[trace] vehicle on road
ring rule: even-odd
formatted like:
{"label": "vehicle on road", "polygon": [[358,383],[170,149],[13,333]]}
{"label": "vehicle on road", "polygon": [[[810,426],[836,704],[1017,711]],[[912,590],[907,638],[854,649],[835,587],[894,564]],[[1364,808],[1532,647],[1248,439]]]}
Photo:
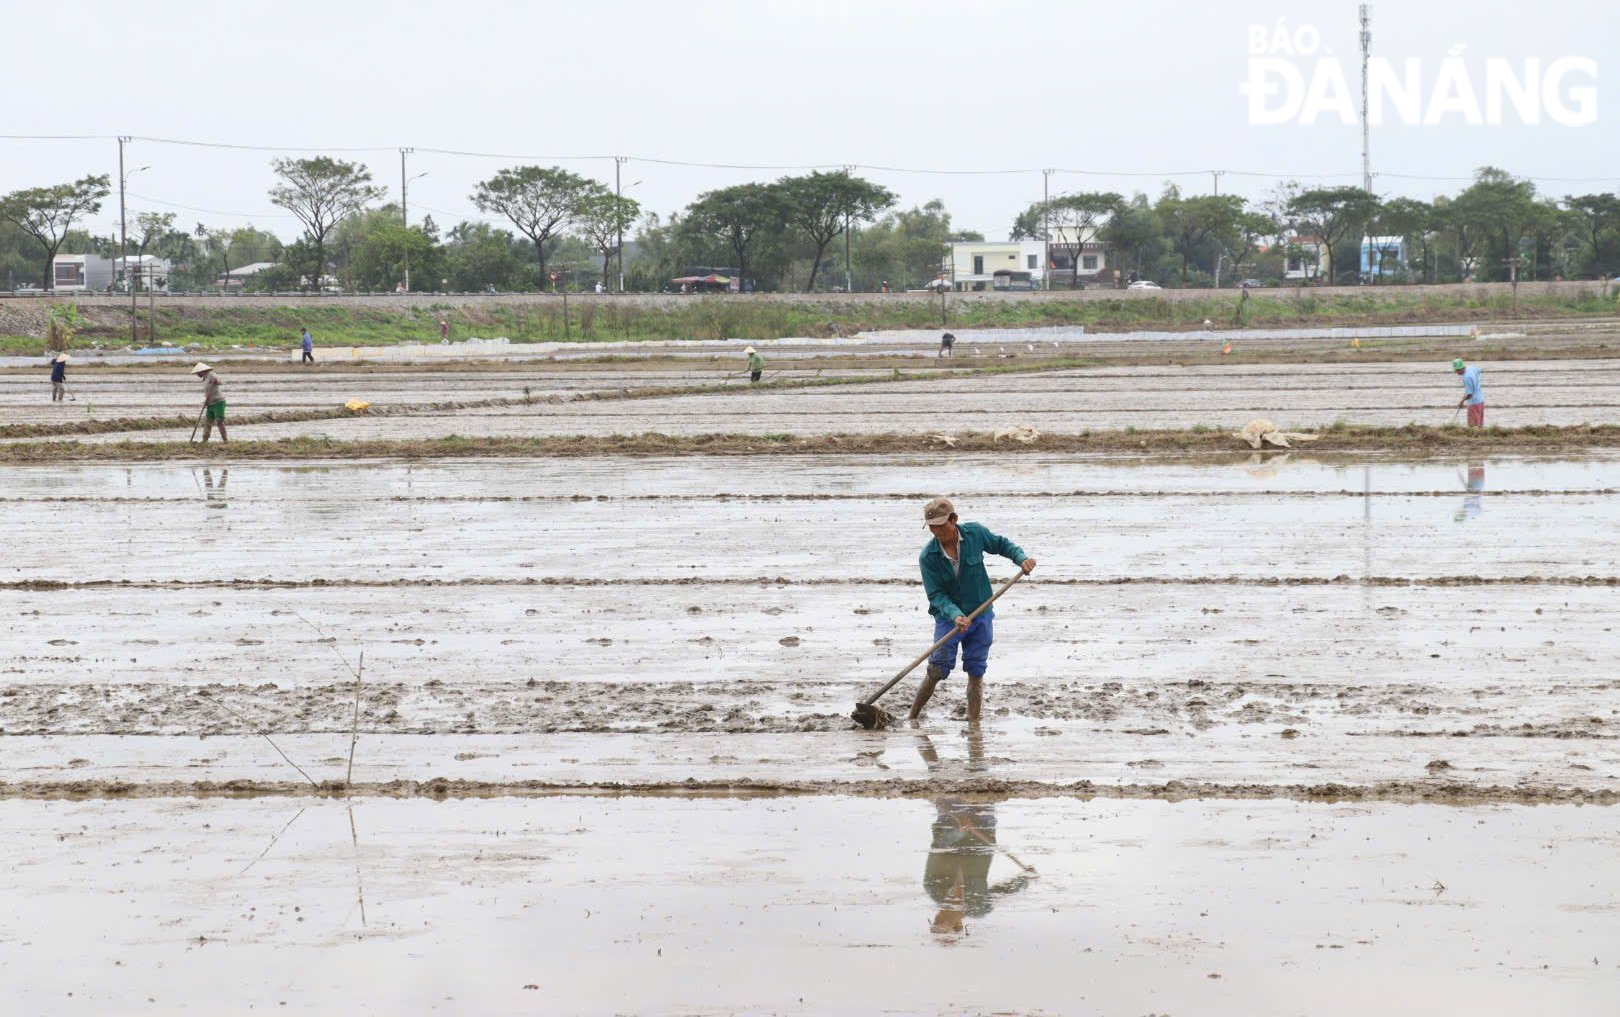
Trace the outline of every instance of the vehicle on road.
{"label": "vehicle on road", "polygon": [[1162,288],[1157,284],[1148,280],[1137,280],[1127,285],[1127,290],[1157,290]]}
{"label": "vehicle on road", "polygon": [[1255,288],[1260,288],[1264,285],[1259,279],[1245,279],[1238,283],[1238,288],[1244,289]]}

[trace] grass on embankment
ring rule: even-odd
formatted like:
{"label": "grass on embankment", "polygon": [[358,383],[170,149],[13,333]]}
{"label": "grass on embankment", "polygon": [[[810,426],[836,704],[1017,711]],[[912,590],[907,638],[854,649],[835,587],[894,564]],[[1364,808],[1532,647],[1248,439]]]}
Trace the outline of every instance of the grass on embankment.
{"label": "grass on embankment", "polygon": [[[426,298],[407,312],[330,302],[301,307],[255,307],[184,304],[156,308],[156,338],[173,343],[213,348],[240,346],[295,348],[300,327],[308,327],[320,345],[387,345],[402,342],[438,342],[438,321],[448,321],[452,340],[506,336],[516,342],[717,339],[772,339],[790,336],[827,337],[877,329],[942,327],[939,302],[904,298],[846,303],[769,301],[738,297],[692,297],[668,306],[650,307],[627,300],[586,300],[570,305],[566,332],[560,303],[452,306]],[[1243,307],[1229,295],[1178,301],[1147,295],[1091,300],[1009,300],[952,298],[944,327],[954,328],[1083,325],[1096,331],[1197,327],[1207,318],[1220,327],[1386,325],[1445,320],[1483,321],[1525,316],[1610,315],[1620,309],[1620,293],[1604,297],[1587,289],[1527,295],[1516,303],[1507,295],[1480,297],[1477,291],[1448,288],[1383,298],[1376,288],[1347,287],[1252,297]],[[120,348],[128,342],[127,326],[100,325],[80,329],[79,340]],[[20,356],[43,353],[42,337],[0,336],[2,351]],[[148,312],[142,308],[137,315],[140,343],[149,342]]]}
{"label": "grass on embankment", "polygon": [[[1224,429],[1197,427],[1183,430],[1141,431],[1086,431],[1075,434],[1044,434],[1028,444],[1009,439],[997,441],[992,432],[963,432],[952,436],[952,444],[927,434],[844,434],[801,438],[791,434],[674,436],[659,434],[529,438],[448,436],[440,439],[345,441],[310,437],[229,443],[165,442],[83,443],[72,441],[0,445],[0,464],[33,464],[80,462],[193,461],[230,462],[271,460],[392,459],[421,460],[459,458],[721,455],[915,454],[919,453],[1012,455],[1046,453],[1251,455],[1251,450]],[[1309,454],[1359,452],[1408,457],[1512,452],[1561,453],[1620,448],[1620,425],[1602,425],[1469,428],[1408,425],[1401,427],[1359,427],[1338,425],[1322,430],[1320,439],[1294,449]]]}

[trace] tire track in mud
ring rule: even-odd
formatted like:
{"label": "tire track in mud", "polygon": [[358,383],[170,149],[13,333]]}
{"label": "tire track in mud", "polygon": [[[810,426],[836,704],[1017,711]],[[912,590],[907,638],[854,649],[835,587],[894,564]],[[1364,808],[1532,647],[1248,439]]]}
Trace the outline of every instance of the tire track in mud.
{"label": "tire track in mud", "polygon": [[1480,786],[1444,781],[1391,781],[1368,784],[1224,784],[1179,780],[1156,784],[1096,784],[1088,779],[1066,784],[995,779],[858,781],[687,780],[680,783],[597,782],[572,784],[540,781],[494,782],[431,778],[347,785],[334,779],[318,784],[251,780],[133,783],[111,780],[0,782],[0,800],[64,800],[184,798],[466,798],[578,796],[684,798],[725,797],[776,798],[818,796],[877,798],[922,798],[948,794],[972,799],[1049,798],[1188,801],[1281,799],[1310,802],[1377,802],[1445,804],[1463,806],[1486,804],[1576,804],[1604,806],[1620,805],[1620,792],[1566,787]]}
{"label": "tire track in mud", "polygon": [[[407,578],[387,580],[339,579],[282,580],[270,579],[142,580],[17,580],[0,582],[0,591],[49,592],[106,589],[133,591],[199,589],[367,589],[489,586],[494,587],[647,587],[674,586],[707,587],[922,586],[920,579],[852,577],[795,579],[784,577],[647,577],[614,578],[588,577],[469,577],[458,579]],[[1165,586],[1302,587],[1317,586],[1424,587],[1525,586],[1620,587],[1620,576],[1511,576],[1491,577],[1467,575],[1420,577],[1388,576],[1353,577],[1343,573],[1332,577],[1302,576],[1259,577],[1234,575],[1189,577],[1141,576],[1028,580],[1025,586],[1108,587],[1134,585]]]}

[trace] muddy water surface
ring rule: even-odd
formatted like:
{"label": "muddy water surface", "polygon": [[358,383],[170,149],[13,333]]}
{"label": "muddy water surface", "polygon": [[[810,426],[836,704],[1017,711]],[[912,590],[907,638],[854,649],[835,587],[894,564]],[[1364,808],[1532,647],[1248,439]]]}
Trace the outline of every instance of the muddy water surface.
{"label": "muddy water surface", "polygon": [[1501,1012],[1600,1013],[1620,989],[1620,894],[1606,877],[1617,844],[1604,810],[1563,807],[1308,806],[1275,802],[1197,803],[1030,800],[942,796],[927,800],[568,798],[435,802],[211,801],[9,803],[0,844],[17,862],[0,874],[0,973],[19,1012],[88,1013],[140,1011],[461,1012],[681,1013],[968,1012],[1278,1014]]}

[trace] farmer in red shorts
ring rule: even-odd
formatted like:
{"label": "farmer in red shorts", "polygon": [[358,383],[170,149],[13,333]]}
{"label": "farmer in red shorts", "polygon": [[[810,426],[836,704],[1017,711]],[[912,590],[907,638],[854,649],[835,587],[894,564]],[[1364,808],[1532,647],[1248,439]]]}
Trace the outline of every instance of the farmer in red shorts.
{"label": "farmer in red shorts", "polygon": [[1467,427],[1484,427],[1485,405],[1480,378],[1480,369],[1477,365],[1468,367],[1462,358],[1457,358],[1452,361],[1453,371],[1461,377],[1465,395],[1457,407],[1467,406]]}

